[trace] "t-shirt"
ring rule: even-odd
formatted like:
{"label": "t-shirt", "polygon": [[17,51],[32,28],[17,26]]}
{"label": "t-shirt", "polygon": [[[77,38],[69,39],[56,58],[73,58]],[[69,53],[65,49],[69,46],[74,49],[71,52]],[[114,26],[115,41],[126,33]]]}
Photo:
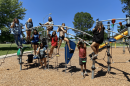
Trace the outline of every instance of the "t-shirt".
{"label": "t-shirt", "polygon": [[85,58],[86,56],[86,48],[79,47],[79,57],[81,58]]}
{"label": "t-shirt", "polygon": [[49,21],[46,23],[53,24],[55,23],[53,21],[49,22]]}
{"label": "t-shirt", "polygon": [[28,21],[25,23],[28,29],[33,27],[33,22],[28,22]]}
{"label": "t-shirt", "polygon": [[34,34],[33,40],[37,42],[39,41],[39,34]]}
{"label": "t-shirt", "polygon": [[53,46],[57,46],[57,43],[58,39],[56,35],[55,37],[55,41],[53,37],[51,40],[51,45]]}
{"label": "t-shirt", "polygon": [[[22,29],[22,25],[21,27],[20,22],[19,24],[15,23],[15,27],[13,28],[12,29],[14,34],[21,34]],[[10,24],[13,25],[13,22]]]}
{"label": "t-shirt", "polygon": [[99,29],[95,27],[95,30],[93,30],[93,35],[94,33],[93,40],[93,41],[97,43],[102,44],[104,39],[104,31],[105,27],[102,28],[100,32],[96,30]]}
{"label": "t-shirt", "polygon": [[[41,57],[44,57],[45,56],[45,50],[46,50],[46,47],[44,47],[42,49],[41,48],[39,53],[38,56],[40,57],[41,56]],[[39,48],[37,48],[37,52]],[[40,56],[39,55],[40,55]]]}

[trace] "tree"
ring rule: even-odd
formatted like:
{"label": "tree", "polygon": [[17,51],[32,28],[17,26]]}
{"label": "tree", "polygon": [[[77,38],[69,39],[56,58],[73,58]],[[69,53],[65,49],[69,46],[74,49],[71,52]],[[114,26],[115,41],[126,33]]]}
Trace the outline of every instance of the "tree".
{"label": "tree", "polygon": [[[85,13],[83,12],[79,12],[75,14],[74,19],[74,23],[73,21],[74,27],[75,28],[79,30],[81,30],[88,33],[91,33],[91,30],[90,30],[92,27],[94,23],[93,17],[90,16],[92,15],[86,12]],[[73,30],[76,34],[76,36],[79,36],[81,38],[86,38],[85,36],[83,37],[83,34],[80,32]],[[87,36],[87,39],[88,40],[92,38]]]}
{"label": "tree", "polygon": [[123,7],[122,11],[123,13],[128,12],[126,13],[130,15],[130,0],[120,0],[121,2],[121,4],[125,4]]}
{"label": "tree", "polygon": [[20,2],[17,0],[0,0],[0,29],[4,27],[10,27],[10,24],[14,18],[17,18],[22,20],[24,17],[26,9],[22,7],[22,2]]}

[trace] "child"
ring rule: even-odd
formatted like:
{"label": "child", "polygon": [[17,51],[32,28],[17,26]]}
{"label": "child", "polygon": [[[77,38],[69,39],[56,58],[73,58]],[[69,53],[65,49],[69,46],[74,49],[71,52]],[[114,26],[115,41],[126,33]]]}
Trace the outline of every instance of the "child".
{"label": "child", "polygon": [[[87,75],[86,67],[86,59],[87,61],[86,54],[86,44],[84,43],[83,45],[83,42],[79,41],[78,42],[77,46],[79,50],[79,64],[81,67],[81,75],[83,75],[83,66],[84,64],[85,71],[85,75]],[[84,60],[85,62],[83,62]]]}
{"label": "child", "polygon": [[30,17],[26,23],[25,22],[26,31],[26,35],[27,43],[30,43],[30,40],[31,30],[28,29],[33,27],[33,23],[31,18]]}
{"label": "child", "polygon": [[32,41],[34,52],[34,59],[37,59],[36,52],[37,47],[38,49],[38,44],[40,37],[40,36],[35,28],[33,31],[33,36],[30,38],[33,39]]}
{"label": "child", "polygon": [[103,25],[101,21],[100,22],[99,21],[93,30],[93,35],[94,33],[93,40],[93,44],[92,42],[91,47],[95,54],[92,58],[93,60],[97,58],[98,54],[99,45],[103,43],[104,39],[104,31],[105,27]]}
{"label": "child", "polygon": [[55,47],[57,47],[57,43],[58,39],[57,36],[56,31],[53,31],[52,36],[49,35],[49,36],[51,40],[51,47],[49,55],[49,58],[52,57],[52,54]]}
{"label": "child", "polygon": [[[64,33],[67,33],[67,30],[64,29],[64,27],[60,27],[62,28],[58,28],[57,32],[59,32],[60,33],[59,38],[59,45],[57,51],[57,56],[59,56],[59,49],[61,45],[62,41],[62,40],[66,41],[69,48],[69,52],[73,53],[74,51],[74,50],[70,48],[69,40],[66,38]],[[65,26],[65,23],[62,23],[62,26]]]}
{"label": "child", "polygon": [[40,45],[37,50],[37,54],[40,59],[39,60],[40,64],[42,67],[40,68],[43,68],[43,63],[42,62],[44,59],[45,68],[46,70],[46,55],[47,53],[46,42],[45,43],[42,39],[42,43],[41,41]]}
{"label": "child", "polygon": [[[53,17],[49,17],[48,19],[48,23],[47,21],[44,25],[54,25],[52,18]],[[47,26],[47,35],[49,35],[49,31],[53,30],[53,26]]]}
{"label": "child", "polygon": [[[15,40],[15,44],[16,42],[18,49],[19,47],[23,47],[22,44],[22,40],[21,35],[23,27],[21,26],[18,19],[16,18],[14,18],[13,22],[11,24],[10,28],[14,29],[13,30]],[[18,41],[19,39],[20,43],[19,45]]]}

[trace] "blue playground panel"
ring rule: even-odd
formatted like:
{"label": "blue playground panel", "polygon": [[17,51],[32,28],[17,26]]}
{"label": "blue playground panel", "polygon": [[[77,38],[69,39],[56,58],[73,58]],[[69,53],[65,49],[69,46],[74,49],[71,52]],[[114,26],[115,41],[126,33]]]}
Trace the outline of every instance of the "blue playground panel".
{"label": "blue playground panel", "polygon": [[[71,59],[73,55],[73,53],[69,53],[69,49],[67,43],[65,46],[65,63],[68,64]],[[73,49],[75,51],[76,44],[72,41],[70,39],[69,41],[71,49]]]}

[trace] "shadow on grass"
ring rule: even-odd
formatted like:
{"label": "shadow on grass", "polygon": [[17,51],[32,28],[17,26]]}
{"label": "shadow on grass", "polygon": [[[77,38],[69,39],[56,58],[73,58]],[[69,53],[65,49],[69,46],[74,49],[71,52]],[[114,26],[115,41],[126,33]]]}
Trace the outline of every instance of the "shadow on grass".
{"label": "shadow on grass", "polygon": [[[18,50],[18,48],[16,47],[0,47],[0,51],[3,50],[1,51],[12,50]],[[26,50],[30,50],[30,48],[26,48]]]}

